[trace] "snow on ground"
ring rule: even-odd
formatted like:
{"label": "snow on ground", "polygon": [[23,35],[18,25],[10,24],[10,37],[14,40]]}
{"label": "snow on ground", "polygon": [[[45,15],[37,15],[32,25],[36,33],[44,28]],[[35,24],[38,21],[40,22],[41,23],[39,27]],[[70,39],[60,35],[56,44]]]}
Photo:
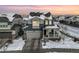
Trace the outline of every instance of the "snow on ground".
{"label": "snow on ground", "polygon": [[62,40],[58,42],[53,41],[49,40],[48,43],[47,41],[45,47],[44,45],[44,41],[42,44],[42,48],[70,48],[75,49],[79,49],[79,43],[75,42],[73,42],[71,38],[67,37],[65,37],[63,42],[63,40]]}
{"label": "snow on ground", "polygon": [[13,40],[13,43],[8,45],[8,47],[3,46],[0,50],[1,51],[9,51],[18,50],[22,50],[23,47],[25,43],[23,39],[22,38],[21,36],[20,38]]}
{"label": "snow on ground", "polygon": [[[48,43],[47,41],[45,47],[44,45],[44,41],[42,44],[42,48],[66,48],[79,49],[79,43],[78,42],[74,42],[72,38],[65,36],[64,37],[64,42],[61,38],[61,41],[57,42],[49,40]],[[68,33],[69,33],[69,34],[74,36],[79,37],[79,28],[74,27],[70,26],[66,26],[66,29],[63,30]],[[61,36],[62,36],[62,35],[61,34]]]}
{"label": "snow on ground", "polygon": [[71,35],[79,38],[79,28],[66,25],[62,26],[65,28],[63,28],[64,32],[69,33]]}

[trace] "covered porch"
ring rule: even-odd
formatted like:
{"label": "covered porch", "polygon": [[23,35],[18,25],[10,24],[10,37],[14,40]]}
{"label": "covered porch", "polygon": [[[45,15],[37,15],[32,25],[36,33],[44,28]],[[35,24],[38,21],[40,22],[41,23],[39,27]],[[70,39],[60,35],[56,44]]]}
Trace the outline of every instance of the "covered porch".
{"label": "covered porch", "polygon": [[60,39],[59,32],[58,30],[60,29],[56,26],[46,26],[43,30],[43,39],[48,39],[55,40]]}

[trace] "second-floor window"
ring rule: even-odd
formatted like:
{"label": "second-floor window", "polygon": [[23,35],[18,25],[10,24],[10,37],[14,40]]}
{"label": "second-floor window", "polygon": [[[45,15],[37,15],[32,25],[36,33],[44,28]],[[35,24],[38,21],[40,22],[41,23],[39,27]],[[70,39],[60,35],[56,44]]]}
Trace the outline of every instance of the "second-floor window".
{"label": "second-floor window", "polygon": [[50,25],[52,25],[52,21],[50,19],[49,24]]}
{"label": "second-floor window", "polygon": [[33,20],[32,23],[33,28],[39,28],[39,20]]}
{"label": "second-floor window", "polygon": [[47,18],[45,21],[45,25],[48,25],[49,24],[49,20]]}

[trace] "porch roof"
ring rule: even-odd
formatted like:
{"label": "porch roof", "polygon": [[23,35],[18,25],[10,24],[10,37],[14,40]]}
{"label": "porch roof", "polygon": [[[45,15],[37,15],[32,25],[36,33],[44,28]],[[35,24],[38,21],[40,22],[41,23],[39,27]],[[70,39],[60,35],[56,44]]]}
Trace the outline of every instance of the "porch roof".
{"label": "porch roof", "polygon": [[58,29],[59,27],[55,25],[56,26],[46,26],[45,29]]}

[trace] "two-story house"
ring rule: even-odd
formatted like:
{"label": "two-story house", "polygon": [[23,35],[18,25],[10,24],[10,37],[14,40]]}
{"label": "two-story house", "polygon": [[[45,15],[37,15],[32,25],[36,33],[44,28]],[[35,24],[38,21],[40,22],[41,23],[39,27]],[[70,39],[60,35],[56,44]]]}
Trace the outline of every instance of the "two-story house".
{"label": "two-story house", "polygon": [[49,13],[46,14],[45,13],[43,18],[41,17],[35,16],[28,18],[27,24],[28,22],[27,26],[28,26],[25,31],[26,33],[27,40],[28,39],[34,39],[34,38],[38,39],[42,38],[47,39],[51,38],[54,39],[54,38],[59,39],[59,35],[58,34],[60,33],[57,32],[59,28],[58,27],[54,25],[52,17],[53,16]]}
{"label": "two-story house", "polygon": [[0,17],[0,44],[1,44],[9,40],[12,40],[12,35],[11,26],[8,18],[6,17]]}

